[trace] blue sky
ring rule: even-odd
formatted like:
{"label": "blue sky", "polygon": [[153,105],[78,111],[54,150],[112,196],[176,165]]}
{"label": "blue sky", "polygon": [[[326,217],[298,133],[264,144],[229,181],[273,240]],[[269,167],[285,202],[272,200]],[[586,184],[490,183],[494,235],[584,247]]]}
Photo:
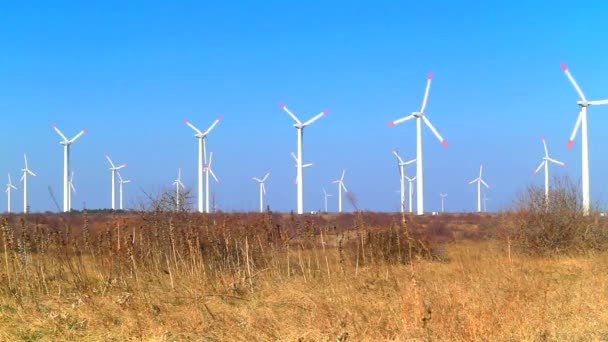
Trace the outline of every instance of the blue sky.
{"label": "blue sky", "polygon": [[[211,189],[223,210],[256,210],[258,185],[250,178],[272,172],[267,184],[268,202],[274,210],[295,209],[294,167],[288,152],[295,149],[296,137],[291,119],[277,105],[282,101],[304,120],[326,108],[331,112],[305,130],[304,160],[317,165],[305,170],[305,209],[314,210],[322,206],[322,186],[335,195],[335,186],[330,183],[346,168],[345,185],[356,195],[361,209],[398,210],[398,171],[390,149],[397,147],[406,159],[415,156],[415,126],[412,121],[388,129],[385,123],[419,109],[428,71],[435,73],[426,114],[451,146],[445,150],[426,129],[423,133],[426,207],[429,212],[440,207],[439,192],[447,192],[446,209],[451,211],[474,210],[477,189],[464,183],[477,175],[480,162],[484,163],[485,180],[491,185],[489,209],[496,210],[510,206],[516,193],[531,183],[542,184],[542,177],[531,174],[542,158],[541,134],[546,136],[552,156],[570,164],[566,169],[552,168],[553,174],[566,174],[580,180],[580,134],[571,151],[565,147],[578,113],[577,96],[558,65],[565,62],[589,99],[608,99],[608,60],[604,46],[607,3],[603,2],[558,1],[547,3],[523,1],[484,2],[411,1],[377,2],[350,1],[264,2],[199,1],[185,2],[104,1],[99,3],[58,1],[0,4],[0,109],[4,129],[0,170],[18,177],[24,151],[28,153],[31,168],[40,175],[29,183],[32,211],[54,210],[47,188],[51,186],[61,203],[62,149],[50,126],[53,122],[70,137],[86,126],[90,131],[72,146],[72,162],[77,190],[73,207],[110,207],[110,174],[104,154],[129,165],[122,175],[134,181],[126,187],[125,201],[130,207],[142,201],[144,191],[154,193],[170,186],[181,166],[185,185],[196,188],[196,141],[182,120],[187,119],[204,129],[220,114],[224,119],[208,139],[209,146],[214,152],[214,170],[222,182]],[[592,201],[607,201],[608,162],[603,151],[608,150],[607,106],[590,108],[589,120],[591,185]],[[21,208],[21,192],[13,196],[13,208]],[[330,209],[337,207],[333,196]],[[6,207],[5,195],[0,205]]]}

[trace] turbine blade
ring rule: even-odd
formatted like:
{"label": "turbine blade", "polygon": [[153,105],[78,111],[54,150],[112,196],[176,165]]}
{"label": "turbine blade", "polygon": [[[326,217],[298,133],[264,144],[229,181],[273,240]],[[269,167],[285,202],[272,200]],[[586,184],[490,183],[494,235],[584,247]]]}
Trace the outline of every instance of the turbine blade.
{"label": "turbine blade", "polygon": [[111,165],[112,168],[116,168],[114,164],[108,155],[106,155],[106,158]]}
{"label": "turbine blade", "polygon": [[217,183],[221,183],[220,182],[216,176],[211,168],[208,168],[208,171]]}
{"label": "turbine blade", "polygon": [[209,155],[209,158],[208,167],[211,168],[213,156],[213,151],[211,151]]}
{"label": "turbine blade", "polygon": [[79,138],[85,133],[87,132],[87,129],[86,128],[82,130],[75,136],[70,140],[69,139],[69,143],[73,143],[74,142]]}
{"label": "turbine blade", "polygon": [[396,157],[397,158],[399,163],[401,164],[405,163],[404,162],[400,156],[399,155],[396,149],[393,149],[392,152]]}
{"label": "turbine blade", "polygon": [[549,157],[547,145],[545,139],[543,135],[542,139],[543,147],[544,145],[545,157],[549,158],[547,157]]}
{"label": "turbine blade", "polygon": [[297,165],[298,163],[298,159],[294,153],[293,151],[291,152],[290,153],[296,163]]}
{"label": "turbine blade", "polygon": [[388,125],[389,127],[392,126],[396,125],[415,118],[415,115],[413,114],[411,114],[409,115],[396,120],[389,122]]}
{"label": "turbine blade", "polygon": [[279,103],[280,107],[288,113],[296,123],[301,125],[303,123],[282,103]]}
{"label": "turbine blade", "polygon": [[432,79],[432,72],[429,72],[427,80],[427,83],[423,100],[420,112],[423,114],[427,103],[429,93]]}
{"label": "turbine blade", "polygon": [[446,141],[439,133],[431,123],[429,119],[425,116],[422,116],[422,118],[425,123],[437,138],[441,143],[444,147],[447,147],[448,145]]}
{"label": "turbine blade", "polygon": [[480,179],[480,181],[485,187],[489,189],[491,187],[482,179]]}
{"label": "turbine blade", "polygon": [[209,134],[222,119],[222,116],[218,116],[217,118],[211,125],[203,134],[205,136]]}
{"label": "turbine blade", "polygon": [[322,186],[322,190],[325,196],[327,196],[327,193],[325,188],[323,187]]}
{"label": "turbine blade", "polygon": [[114,169],[119,170],[123,168],[127,167],[127,163],[123,163],[125,164],[120,165]]}
{"label": "turbine blade", "polygon": [[60,135],[63,140],[63,141],[67,142],[68,140],[66,136],[57,128],[55,124],[52,124],[51,127],[56,131],[58,135]]}
{"label": "turbine blade", "polygon": [[340,184],[342,188],[345,192],[349,192],[348,191],[343,182],[340,182]]}
{"label": "turbine blade", "polygon": [[582,108],[580,112],[571,135],[567,146],[569,150],[572,146],[577,133],[580,126],[581,126],[582,116]]}
{"label": "turbine blade", "polygon": [[270,173],[268,173],[263,177],[262,182],[265,182],[268,177],[269,177]]}
{"label": "turbine blade", "polygon": [[197,134],[202,135],[204,134],[200,131],[200,130],[187,120],[182,121],[189,127],[194,130]]}
{"label": "turbine blade", "polygon": [[256,177],[252,177],[252,179],[256,181],[261,183],[263,181],[261,180],[260,179]]}
{"label": "turbine blade", "polygon": [[262,186],[263,195],[266,195],[266,191],[264,183],[262,183],[261,188]]}
{"label": "turbine blade", "polygon": [[538,174],[538,173],[542,168],[545,164],[546,162],[544,159],[536,169],[534,172],[535,175]]}
{"label": "turbine blade", "polygon": [[27,169],[26,172],[30,174],[32,176],[37,177],[37,175],[33,172],[31,170]]}
{"label": "turbine blade", "polygon": [[482,163],[480,166],[479,179],[481,179],[482,175],[483,167]]}
{"label": "turbine blade", "polygon": [[561,67],[564,72],[574,87],[580,97],[581,100],[586,101],[586,99],[582,91],[573,77],[564,63],[561,63]]}
{"label": "turbine blade", "polygon": [[342,182],[344,178],[345,174],[345,170],[343,170],[340,180]]}
{"label": "turbine blade", "polygon": [[415,160],[417,159],[413,159],[404,163],[405,165],[409,165],[417,161]]}
{"label": "turbine blade", "polygon": [[608,104],[608,99],[604,100],[599,100],[589,101],[588,104],[591,105],[603,105]]}
{"label": "turbine blade", "polygon": [[318,119],[327,114],[328,114],[328,110],[327,109],[323,110],[323,111],[312,118],[304,123],[303,126],[307,126],[318,120]]}
{"label": "turbine blade", "polygon": [[468,182],[469,185],[479,181],[479,178],[475,178],[477,179],[474,179]]}
{"label": "turbine blade", "polygon": [[548,160],[556,164],[563,166],[567,166],[567,164],[563,162],[559,161],[555,159],[549,158]]}
{"label": "turbine blade", "polygon": [[25,168],[26,169],[28,169],[28,163],[26,154],[24,153]]}
{"label": "turbine blade", "polygon": [[309,163],[307,164],[303,164],[302,166],[303,168],[312,166],[315,164],[313,163]]}

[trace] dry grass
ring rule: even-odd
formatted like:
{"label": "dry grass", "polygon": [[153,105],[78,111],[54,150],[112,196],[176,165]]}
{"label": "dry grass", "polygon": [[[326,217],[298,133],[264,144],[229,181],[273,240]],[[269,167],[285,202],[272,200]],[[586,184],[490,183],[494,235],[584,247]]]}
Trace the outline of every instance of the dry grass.
{"label": "dry grass", "polygon": [[[282,340],[287,341],[432,340],[455,341],[482,340],[608,340],[608,272],[608,254],[599,252],[575,257],[535,257],[509,252],[508,245],[498,241],[458,241],[446,245],[442,262],[427,258],[430,254],[416,246],[429,246],[416,234],[394,225],[382,236],[380,227],[368,227],[369,220],[360,217],[351,222],[351,230],[335,229],[331,224],[287,218],[282,222],[268,215],[222,215],[213,217],[151,213],[134,222],[119,218],[92,229],[85,220],[76,233],[66,222],[44,223],[8,221],[3,225],[2,242],[6,247],[0,255],[0,340],[106,340],[122,341],[130,339],[163,341],[196,340]],[[382,248],[373,241],[392,244],[381,253],[371,250]],[[413,240],[412,244],[404,243],[404,236]]]}

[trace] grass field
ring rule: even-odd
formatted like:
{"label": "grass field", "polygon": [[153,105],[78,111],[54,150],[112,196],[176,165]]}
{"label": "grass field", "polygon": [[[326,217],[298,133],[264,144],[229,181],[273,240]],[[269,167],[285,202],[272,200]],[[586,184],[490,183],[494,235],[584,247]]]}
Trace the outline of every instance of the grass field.
{"label": "grass field", "polygon": [[369,213],[316,216],[218,214],[209,216],[188,214],[145,213],[122,215],[33,215],[26,218],[8,215],[2,223],[2,252],[0,256],[0,339],[8,341],[52,341],[63,340],[120,341],[131,340],[158,341],[202,340],[209,341],[242,340],[327,341],[395,340],[466,341],[474,340],[497,341],[583,341],[608,339],[608,252],[588,252],[574,256],[534,257],[512,246],[508,240],[493,238],[493,231],[503,220],[490,215],[449,215],[407,219],[403,226],[399,215]]}

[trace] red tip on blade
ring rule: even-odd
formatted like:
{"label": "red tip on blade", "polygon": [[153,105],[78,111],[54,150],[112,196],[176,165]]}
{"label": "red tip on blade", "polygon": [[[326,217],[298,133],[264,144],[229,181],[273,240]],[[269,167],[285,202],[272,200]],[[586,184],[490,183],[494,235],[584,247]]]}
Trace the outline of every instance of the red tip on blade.
{"label": "red tip on blade", "polygon": [[388,123],[387,126],[391,127],[395,125],[393,121],[392,121]]}
{"label": "red tip on blade", "polygon": [[53,122],[53,124],[51,124],[51,128],[54,128],[52,129],[56,128],[56,126]]}
{"label": "red tip on blade", "polygon": [[84,133],[88,132],[88,130],[89,129],[85,128],[83,130]]}
{"label": "red tip on blade", "polygon": [[544,134],[542,137],[541,135],[541,140],[544,141],[545,141],[545,139]]}
{"label": "red tip on blade", "polygon": [[567,166],[569,165],[566,163],[564,163],[565,168]]}
{"label": "red tip on blade", "polygon": [[448,146],[448,144],[446,140],[443,140],[441,143],[443,146],[447,148]]}
{"label": "red tip on blade", "polygon": [[560,63],[560,65],[563,71],[567,71],[567,67],[564,63]]}
{"label": "red tip on blade", "polygon": [[432,71],[430,71],[428,75],[428,79],[431,80],[433,75]]}
{"label": "red tip on blade", "polygon": [[323,109],[323,114],[326,115],[329,113],[329,110],[325,109],[324,111]]}
{"label": "red tip on blade", "polygon": [[280,102],[282,103],[279,103],[279,105],[282,109],[283,108],[285,107],[284,103]]}
{"label": "red tip on blade", "polygon": [[190,122],[187,120],[183,120],[184,125],[185,124],[188,124]]}
{"label": "red tip on blade", "polygon": [[222,115],[221,115],[217,117],[217,120],[220,121],[222,120]]}
{"label": "red tip on blade", "polygon": [[571,149],[573,144],[573,141],[571,140],[569,140],[567,146],[568,149]]}

